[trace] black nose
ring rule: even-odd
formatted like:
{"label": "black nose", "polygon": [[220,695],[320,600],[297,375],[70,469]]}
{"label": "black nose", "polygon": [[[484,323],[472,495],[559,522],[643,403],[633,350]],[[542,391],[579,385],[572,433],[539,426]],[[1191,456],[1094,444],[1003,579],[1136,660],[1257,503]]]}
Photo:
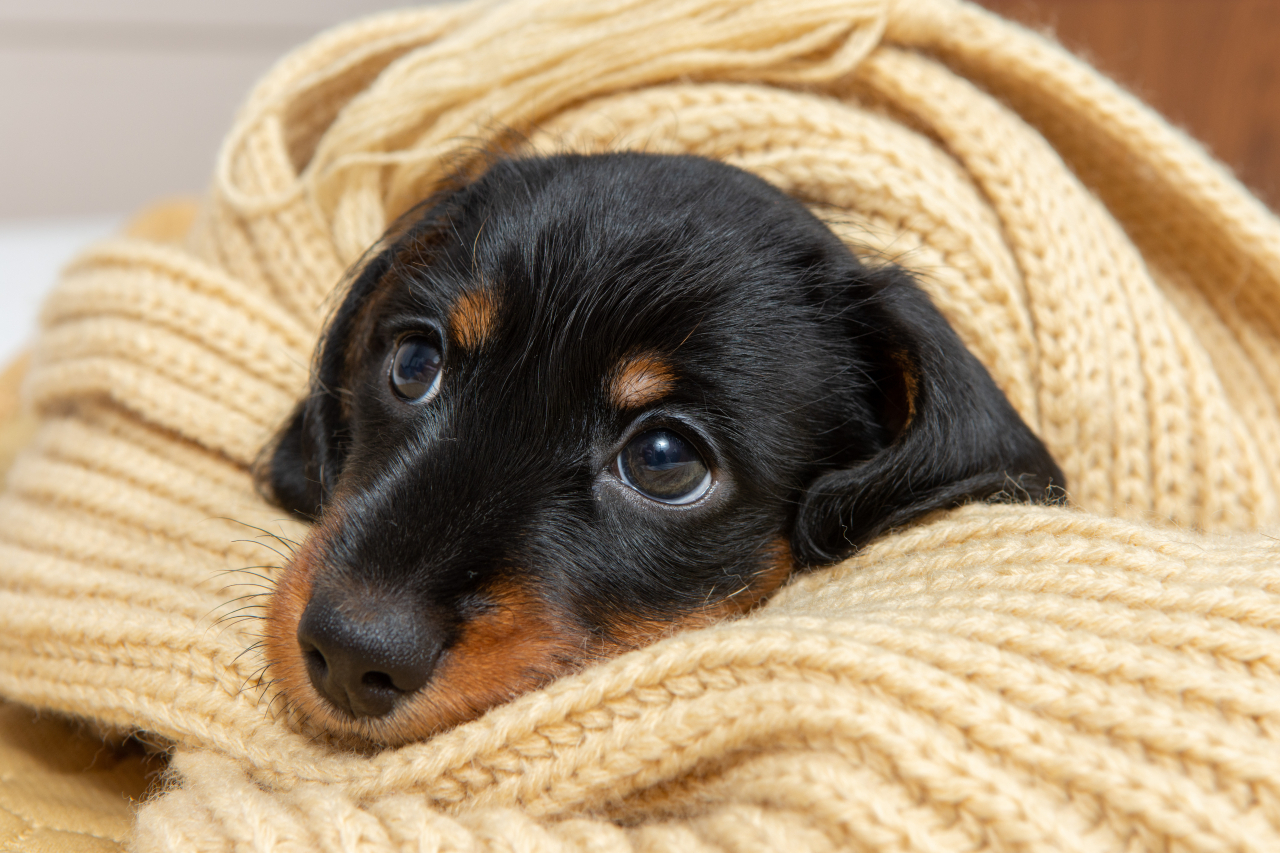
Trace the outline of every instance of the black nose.
{"label": "black nose", "polygon": [[438,631],[420,608],[381,596],[338,596],[320,592],[311,598],[298,625],[297,638],[311,680],[316,689],[337,707],[357,717],[379,717],[388,713],[401,701],[428,682],[442,647]]}

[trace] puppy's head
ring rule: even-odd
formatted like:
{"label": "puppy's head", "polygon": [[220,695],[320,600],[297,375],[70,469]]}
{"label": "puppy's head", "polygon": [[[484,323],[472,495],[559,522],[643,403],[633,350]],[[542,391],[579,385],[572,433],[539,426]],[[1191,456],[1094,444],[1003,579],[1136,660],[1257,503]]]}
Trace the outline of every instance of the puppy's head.
{"label": "puppy's head", "polygon": [[291,703],[326,730],[370,743],[401,743],[452,725],[592,660],[644,644],[664,633],[744,611],[775,590],[796,567],[836,560],[880,532],[932,510],[1004,492],[1036,499],[1064,481],[1052,459],[919,289],[899,268],[867,269],[806,208],[746,172],[698,158],[623,154],[508,160],[431,203],[361,269],[319,346],[314,385],[270,450],[261,474],[266,490],[283,506],[319,522],[282,576],[269,608],[265,644],[273,676]]}

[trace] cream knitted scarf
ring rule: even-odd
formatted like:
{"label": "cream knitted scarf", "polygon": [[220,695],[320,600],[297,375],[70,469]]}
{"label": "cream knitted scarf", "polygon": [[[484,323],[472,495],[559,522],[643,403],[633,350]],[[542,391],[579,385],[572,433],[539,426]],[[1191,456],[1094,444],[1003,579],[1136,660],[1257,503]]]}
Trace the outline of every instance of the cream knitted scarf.
{"label": "cream knitted scarf", "polygon": [[[1104,850],[1280,850],[1280,545],[1256,531],[1280,524],[1280,224],[1197,147],[1123,92],[1050,43],[957,0],[517,0],[393,13],[336,29],[282,60],[252,94],[226,142],[201,216],[179,244],[125,238],[100,245],[74,262],[48,305],[27,392],[43,419],[37,438],[14,466],[0,508],[0,693],[14,700],[156,735],[174,744],[172,784],[138,811],[137,851]],[[535,149],[694,151],[751,169],[813,205],[856,246],[919,270],[936,301],[1064,466],[1077,509],[970,506],[884,538],[841,566],[798,579],[767,606],[739,621],[670,638],[521,698],[434,740],[366,757],[332,749],[284,713],[262,681],[253,621],[221,620],[259,590],[243,567],[280,565],[280,543],[241,522],[297,539],[306,532],[255,497],[246,468],[305,386],[308,360],[335,282],[390,221],[497,133],[527,131]]]}

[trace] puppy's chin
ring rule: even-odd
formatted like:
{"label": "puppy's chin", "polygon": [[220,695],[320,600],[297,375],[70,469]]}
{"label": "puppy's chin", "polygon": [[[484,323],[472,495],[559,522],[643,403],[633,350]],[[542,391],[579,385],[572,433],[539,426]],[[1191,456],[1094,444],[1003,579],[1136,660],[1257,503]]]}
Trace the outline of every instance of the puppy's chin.
{"label": "puppy's chin", "polygon": [[290,706],[305,716],[307,728],[318,729],[350,745],[360,747],[392,747],[421,740],[482,715],[489,708],[499,705],[586,665],[598,656],[584,654],[572,636],[561,635],[550,624],[531,616],[519,601],[512,601],[509,607],[497,608],[465,627],[460,642],[445,652],[429,684],[404,697],[389,713],[378,717],[357,717],[339,709],[318,693],[311,683],[296,644],[280,653],[271,650],[271,670]]}
{"label": "puppy's chin", "polygon": [[553,610],[522,587],[510,585],[490,591],[492,605],[463,624],[458,639],[443,651],[427,685],[402,697],[391,711],[381,716],[356,716],[338,707],[321,695],[313,684],[297,637],[299,623],[309,602],[317,573],[317,536],[313,535],[287,566],[268,607],[264,643],[270,679],[289,709],[303,718],[305,728],[324,732],[353,747],[395,746],[424,738],[477,717],[491,708],[606,656],[599,644],[566,621],[556,617]]}
{"label": "puppy's chin", "polygon": [[331,512],[313,531],[284,570],[268,607],[263,639],[271,685],[305,731],[325,735],[346,746],[363,750],[397,746],[423,739],[478,717],[491,708],[596,662],[636,649],[676,632],[701,628],[746,612],[776,590],[794,570],[789,544],[782,538],[769,548],[770,557],[749,584],[726,598],[693,611],[665,618],[647,618],[632,614],[620,616],[599,630],[592,632],[520,583],[499,584],[485,590],[489,606],[463,623],[455,640],[444,649],[426,685],[402,698],[383,716],[356,716],[336,706],[314,687],[298,637],[299,625],[324,567],[325,540],[342,525],[341,512]]}

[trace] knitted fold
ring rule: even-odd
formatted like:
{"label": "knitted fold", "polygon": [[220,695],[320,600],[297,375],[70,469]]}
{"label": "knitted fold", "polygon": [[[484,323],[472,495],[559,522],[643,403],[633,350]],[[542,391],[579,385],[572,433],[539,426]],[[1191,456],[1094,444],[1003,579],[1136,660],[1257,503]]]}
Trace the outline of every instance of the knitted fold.
{"label": "knitted fold", "polygon": [[[135,851],[1112,850],[1280,850],[1280,542],[1262,531],[1280,531],[1280,222],[1191,141],[1057,45],[959,0],[511,0],[393,12],[338,28],[285,57],[251,93],[223,147],[212,185],[190,232],[178,242],[123,237],[95,246],[69,266],[47,306],[26,390],[42,424],[10,472],[0,517],[0,696],[173,743],[172,784],[138,810]],[[1065,469],[1073,509],[977,505],[938,515],[877,541],[841,565],[801,577],[747,618],[670,638],[549,685],[427,742],[363,756],[332,747],[278,701],[257,647],[256,599],[307,530],[256,496],[247,469],[305,388],[311,351],[343,273],[395,218],[448,176],[516,137],[526,150],[693,152],[745,167],[805,201],[872,264],[889,257],[911,269]]]}

